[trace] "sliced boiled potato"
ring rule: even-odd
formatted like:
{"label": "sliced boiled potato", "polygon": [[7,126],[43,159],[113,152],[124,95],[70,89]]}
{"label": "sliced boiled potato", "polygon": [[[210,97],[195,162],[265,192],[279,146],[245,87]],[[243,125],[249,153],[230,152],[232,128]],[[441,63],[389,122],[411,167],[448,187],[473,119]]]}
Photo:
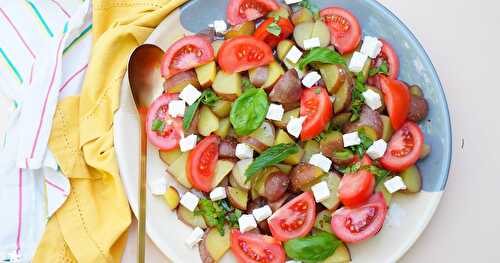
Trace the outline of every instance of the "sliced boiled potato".
{"label": "sliced boiled potato", "polygon": [[216,228],[212,228],[205,232],[204,236],[203,236],[199,246],[199,251],[201,259],[203,263],[214,263],[219,261],[229,249],[231,243],[230,236],[231,236],[230,232],[230,228],[226,224],[224,231],[224,235],[221,235]]}
{"label": "sliced boiled potato", "polygon": [[318,167],[307,163],[300,163],[294,167],[289,175],[291,184],[291,190],[294,192],[307,191],[313,185],[319,182],[325,173]]}
{"label": "sliced boiled potato", "polygon": [[347,246],[343,243],[341,243],[337,248],[333,254],[322,262],[323,263],[346,263],[351,262],[351,257],[350,252]]}
{"label": "sliced boiled potato", "polygon": [[177,216],[179,220],[189,226],[194,227],[192,228],[199,227],[203,229],[206,229],[207,227],[206,223],[202,215],[195,215],[194,212],[189,211],[189,210],[181,205],[177,207]]}
{"label": "sliced boiled potato", "polygon": [[288,19],[292,10],[291,9],[287,4],[279,4],[280,7],[276,10],[269,12],[267,15],[268,18],[273,18],[277,16],[282,17]]}
{"label": "sliced boiled potato", "polygon": [[284,164],[276,164],[275,166],[282,172],[286,174],[289,174],[291,170],[293,167],[292,165]]}
{"label": "sliced boiled potato", "polygon": [[169,93],[179,93],[189,84],[190,84],[196,87],[200,87],[200,83],[199,83],[195,73],[193,70],[191,70],[187,71],[181,72],[173,76],[167,80],[165,81],[164,86],[165,91]]}
{"label": "sliced boiled potato", "polygon": [[293,13],[293,14],[291,18],[292,23],[296,26],[302,23],[309,22],[314,22],[314,18],[313,14],[309,9],[305,8],[302,8]]}
{"label": "sliced boiled potato", "polygon": [[170,174],[182,185],[187,188],[192,188],[192,186],[187,176],[187,171],[186,167],[187,167],[188,154],[187,152],[180,154],[179,158],[170,165],[169,165],[167,169]]}
{"label": "sliced boiled potato", "polygon": [[212,46],[214,50],[214,54],[216,58],[218,54],[220,48],[224,42],[224,40],[217,40],[213,42],[212,41]]}
{"label": "sliced boiled potato", "polygon": [[323,21],[319,20],[318,20],[314,22],[314,25],[312,33],[311,38],[315,38],[315,37],[319,38],[321,47],[327,47],[330,43],[331,39],[330,35],[330,31],[328,27]]}
{"label": "sliced boiled potato", "polygon": [[224,39],[229,39],[244,35],[253,35],[255,31],[256,27],[255,23],[252,21],[247,21],[238,25],[232,26],[229,30],[229,31],[224,34]]}
{"label": "sliced boiled potato", "polygon": [[228,186],[226,189],[227,195],[230,202],[232,206],[236,208],[244,211],[247,209],[248,197],[248,191],[245,191],[238,188]]}
{"label": "sliced boiled potato", "polygon": [[277,51],[278,57],[281,61],[283,61],[290,50],[294,45],[294,42],[290,40],[287,39],[280,41],[277,47]]}
{"label": "sliced boiled potato", "polygon": [[179,148],[174,149],[169,151],[159,151],[160,158],[165,164],[170,165],[181,156],[182,153]]}
{"label": "sliced boiled potato", "polygon": [[284,73],[284,71],[280,64],[274,61],[268,65],[269,71],[268,77],[266,81],[261,87],[261,88],[266,89],[272,88],[272,87],[276,82]]}
{"label": "sliced boiled potato", "polygon": [[339,113],[346,109],[351,105],[352,99],[353,86],[351,85],[350,81],[347,80],[343,82],[343,83],[335,95],[334,108],[334,113]]}
{"label": "sliced boiled potato", "polygon": [[277,127],[285,129],[289,121],[292,117],[294,118],[298,118],[300,113],[300,108],[298,108],[285,112],[281,121],[273,121],[273,122]]}
{"label": "sliced boiled potato", "polygon": [[228,133],[231,126],[229,118],[224,118],[219,120],[219,126],[218,128],[214,133],[223,139],[227,136]]}
{"label": "sliced boiled potato", "polygon": [[171,210],[172,210],[176,209],[179,204],[180,200],[180,196],[178,192],[173,186],[169,186],[167,189],[167,190],[164,195],[164,198],[167,204]]}
{"label": "sliced boiled potato", "polygon": [[341,179],[338,175],[332,173],[322,179],[323,182],[324,180],[327,184],[331,194],[330,195],[327,199],[321,202],[326,208],[330,210],[334,210],[338,208],[340,204],[340,202],[339,198],[337,194]]}
{"label": "sliced boiled potato", "polygon": [[394,133],[394,129],[392,126],[392,124],[389,117],[385,115],[380,115],[382,121],[383,127],[383,134],[382,139],[387,142],[389,142],[391,138]]}
{"label": "sliced boiled potato", "polygon": [[327,232],[332,233],[331,222],[332,216],[332,211],[328,210],[324,210],[317,214],[316,219],[314,226],[314,228]]}
{"label": "sliced boiled potato", "polygon": [[317,141],[313,140],[309,140],[308,142],[307,140],[304,146],[304,155],[302,158],[302,162],[309,162],[310,159],[312,155],[320,152],[320,145]]}
{"label": "sliced boiled potato", "polygon": [[198,124],[198,130],[201,136],[208,136],[213,132],[217,131],[219,127],[219,121],[218,117],[206,106],[204,104],[201,108],[200,113],[200,118]]}
{"label": "sliced boiled potato", "polygon": [[310,21],[312,22],[307,22],[301,23],[295,26],[294,33],[293,32],[294,39],[297,45],[303,49],[305,49],[304,45],[304,41],[311,38],[314,27],[314,22]]}
{"label": "sliced boiled potato", "polygon": [[[275,145],[282,144],[287,144],[296,142],[282,129],[279,129],[274,143]],[[304,154],[304,150],[300,147],[299,148],[299,152],[296,153],[287,157],[284,161],[287,164],[294,165],[299,164]]]}
{"label": "sliced boiled potato", "polygon": [[404,192],[407,193],[417,193],[421,191],[422,187],[422,177],[418,168],[415,164],[404,171],[400,173],[400,175],[407,188]]}
{"label": "sliced boiled potato", "polygon": [[213,188],[217,187],[221,182],[232,170],[234,166],[234,163],[228,160],[218,160],[215,167],[214,176],[212,187]]}
{"label": "sliced boiled potato", "polygon": [[217,69],[215,61],[206,64],[195,68],[195,70],[197,77],[199,83],[200,83],[201,87],[206,88],[210,87],[215,79]]}
{"label": "sliced boiled potato", "polygon": [[384,183],[392,178],[393,177],[386,177],[386,178],[378,183],[375,188],[375,192],[380,192],[383,194],[385,201],[387,205],[390,205],[392,199],[392,195],[386,188],[384,184]]}
{"label": "sliced boiled potato", "polygon": [[236,184],[242,189],[246,190],[250,190],[251,186],[251,180],[247,181],[246,179],[245,172],[253,161],[252,159],[244,159],[246,160],[241,160],[236,163],[232,170],[232,174],[235,184]]}
{"label": "sliced boiled potato", "polygon": [[230,101],[222,100],[217,100],[219,101],[215,102],[213,106],[211,106],[211,111],[219,117],[222,118],[229,116],[231,110],[232,104]]}
{"label": "sliced boiled potato", "polygon": [[241,95],[242,92],[241,85],[242,87],[241,76],[239,73],[234,73],[230,74],[223,72],[225,71],[220,70],[217,74],[213,84],[212,85],[213,90],[221,97],[227,100],[234,101],[237,97]]}
{"label": "sliced boiled potato", "polygon": [[322,64],[318,66],[318,67],[320,71],[322,78],[325,83],[327,89],[330,94],[335,94],[341,86],[342,84],[345,80],[345,72],[342,68],[341,66],[334,64]]}

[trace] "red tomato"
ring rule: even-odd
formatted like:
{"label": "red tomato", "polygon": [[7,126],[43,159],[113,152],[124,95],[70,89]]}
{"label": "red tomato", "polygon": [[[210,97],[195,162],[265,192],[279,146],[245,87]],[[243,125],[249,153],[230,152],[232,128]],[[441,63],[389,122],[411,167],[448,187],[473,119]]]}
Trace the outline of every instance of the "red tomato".
{"label": "red tomato", "polygon": [[269,18],[259,25],[254,34],[256,38],[263,41],[273,48],[277,46],[279,42],[289,37],[294,31],[294,27],[292,23],[287,18],[280,17],[280,19],[277,23],[280,28],[281,28],[281,32],[279,36],[276,36],[268,32],[267,28],[270,24],[274,22],[274,18]]}
{"label": "red tomato", "polygon": [[[368,166],[372,164],[372,161],[369,156],[365,154],[361,160],[361,166]],[[354,157],[354,159],[352,163],[354,164],[358,162],[359,162],[359,158],[357,154]]]}
{"label": "red tomato", "polygon": [[357,243],[367,239],[377,234],[381,229],[385,220],[388,208],[383,196],[382,193],[376,193],[369,199],[367,203],[356,208],[350,208],[344,207],[335,211],[332,215],[331,223],[333,232],[338,238],[347,243]]}
{"label": "red tomato", "polygon": [[343,54],[349,53],[355,50],[358,46],[361,40],[361,36],[362,34],[360,25],[357,19],[350,11],[340,7],[329,7],[331,8],[326,8],[320,11],[320,15],[329,28],[331,35],[331,42],[340,53]]}
{"label": "red tomato", "polygon": [[379,55],[376,59],[373,60],[374,65],[372,66],[378,67],[383,63],[381,62],[386,61],[388,68],[388,77],[393,79],[397,79],[398,78],[400,65],[399,59],[395,51],[391,45],[389,43],[382,39],[379,40],[383,43],[383,46]]}
{"label": "red tomato", "polygon": [[304,192],[287,203],[276,211],[268,220],[268,224],[273,237],[281,241],[285,241],[307,235],[314,225],[316,213],[316,205],[312,192]]}
{"label": "red tomato", "polygon": [[212,189],[212,184],[216,165],[218,158],[218,151],[220,140],[218,136],[213,135],[206,137],[197,144],[195,148],[189,154],[187,168],[187,176],[189,180],[195,189],[205,192],[210,192]]}
{"label": "red tomato", "polygon": [[161,64],[161,73],[164,78],[168,78],[180,72],[186,71],[214,60],[214,51],[210,42],[204,37],[194,35],[192,36],[187,36],[175,42],[166,52],[163,57]]}
{"label": "red tomato", "polygon": [[354,173],[345,174],[342,178],[339,187],[338,191],[339,197],[342,203],[347,207],[354,207],[358,206],[362,204],[368,200],[372,194],[375,186],[375,179],[373,175],[369,171],[361,169]]}
{"label": "red tomato", "polygon": [[407,122],[393,135],[388,145],[385,155],[379,160],[383,167],[394,172],[402,172],[417,162],[421,153],[424,142],[424,136],[419,126],[412,122]]}
{"label": "red tomato", "polygon": [[301,136],[301,140],[304,141],[311,139],[320,134],[327,126],[329,122],[333,115],[332,104],[328,93],[324,87],[315,86],[310,88],[303,91],[301,98],[300,115],[306,117],[304,124],[302,126]]}
{"label": "red tomato", "polygon": [[251,21],[259,18],[274,10],[278,10],[279,6],[275,0],[230,0],[227,10],[227,16],[228,22],[232,25],[237,25],[247,21]]}
{"label": "red tomato", "polygon": [[[168,113],[168,105],[170,101],[178,99],[178,94],[164,94],[157,98],[150,106],[147,112],[146,125],[146,131],[149,142],[161,150],[166,151],[176,148],[178,146],[179,142],[183,135],[182,118],[172,118]],[[155,120],[161,123],[163,127],[161,130],[152,131]]]}
{"label": "red tomato", "polygon": [[407,86],[401,81],[392,79],[384,75],[379,74],[380,85],[384,95],[384,99],[391,122],[394,129],[398,129],[405,123],[408,113],[410,109],[410,105],[411,99],[409,90]]}
{"label": "red tomato", "polygon": [[218,55],[218,64],[225,72],[230,73],[240,72],[244,71],[271,63],[274,59],[271,48],[264,42],[252,36],[238,36],[224,42],[220,48]]}
{"label": "red tomato", "polygon": [[233,229],[231,233],[231,250],[239,263],[281,263],[285,262],[286,258],[285,252],[280,242],[272,237],[255,233],[248,232],[243,234],[236,229]]}

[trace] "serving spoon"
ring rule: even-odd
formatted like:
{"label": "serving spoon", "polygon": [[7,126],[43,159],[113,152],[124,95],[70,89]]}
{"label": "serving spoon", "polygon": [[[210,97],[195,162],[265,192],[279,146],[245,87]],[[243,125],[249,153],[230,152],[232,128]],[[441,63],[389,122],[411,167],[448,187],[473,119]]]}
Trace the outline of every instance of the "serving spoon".
{"label": "serving spoon", "polygon": [[163,51],[157,46],[150,44],[143,44],[135,49],[130,58],[128,66],[128,73],[129,81],[134,101],[140,116],[140,150],[140,172],[138,180],[139,207],[138,210],[138,242],[137,246],[138,252],[138,257],[137,262],[141,263],[145,263],[145,238],[146,208],[146,177],[147,155],[147,140],[145,123],[148,106],[153,102],[155,98],[162,94],[163,90],[162,84],[163,82],[160,72],[160,67]]}

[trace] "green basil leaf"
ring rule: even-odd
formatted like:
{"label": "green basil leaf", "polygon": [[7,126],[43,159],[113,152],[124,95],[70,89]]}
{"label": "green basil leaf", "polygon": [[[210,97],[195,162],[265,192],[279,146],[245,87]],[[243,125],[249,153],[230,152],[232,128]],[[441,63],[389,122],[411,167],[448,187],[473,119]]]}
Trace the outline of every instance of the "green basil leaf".
{"label": "green basil leaf", "polygon": [[306,261],[320,261],[324,260],[333,254],[337,248],[342,242],[332,234],[327,232],[320,232],[316,234],[311,236],[293,239],[288,241],[284,244],[284,248],[287,256],[295,260]]}
{"label": "green basil leaf", "polygon": [[268,25],[266,29],[267,31],[268,32],[273,35],[279,37],[281,33],[282,29],[281,28],[276,22],[272,22],[272,23]]}
{"label": "green basil leaf", "polygon": [[206,199],[201,199],[198,205],[198,209],[194,211],[196,216],[203,216],[205,220],[208,225],[216,227],[222,237],[224,234],[224,226],[227,222],[231,227],[238,227],[238,220],[242,213],[240,210],[236,209],[229,204],[226,200],[221,200],[216,202]]}
{"label": "green basil leaf", "polygon": [[237,135],[242,136],[247,135],[258,129],[264,121],[269,107],[269,104],[266,92],[262,89],[249,88],[245,91],[233,104],[230,114],[230,121]]}
{"label": "green basil leaf", "polygon": [[183,127],[184,129],[188,129],[189,128],[192,121],[199,106],[201,102],[201,96],[200,98],[193,103],[193,104],[188,107],[184,115],[183,123]]}
{"label": "green basil leaf", "polygon": [[164,121],[159,119],[155,119],[152,124],[151,127],[152,125],[151,129],[152,131],[161,132],[163,131],[165,125]]}
{"label": "green basil leaf", "polygon": [[319,47],[311,49],[303,58],[302,57],[298,63],[299,69],[302,70],[309,64],[313,62],[318,62],[328,64],[339,64],[346,65],[346,63],[343,57],[338,53],[328,48],[320,47]]}
{"label": "green basil leaf", "polygon": [[252,162],[245,172],[245,175],[248,181],[253,175],[265,168],[281,162],[289,156],[299,152],[299,148],[294,142],[289,144],[280,144],[273,146],[269,148],[265,151]]}
{"label": "green basil leaf", "polygon": [[202,94],[201,99],[202,103],[209,106],[213,106],[220,98],[211,90],[205,90]]}

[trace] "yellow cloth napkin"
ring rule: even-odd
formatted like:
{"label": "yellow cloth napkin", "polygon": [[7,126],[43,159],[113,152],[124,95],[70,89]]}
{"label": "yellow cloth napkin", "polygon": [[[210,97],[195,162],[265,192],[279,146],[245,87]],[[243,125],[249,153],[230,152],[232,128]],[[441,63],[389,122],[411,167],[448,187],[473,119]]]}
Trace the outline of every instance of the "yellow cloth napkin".
{"label": "yellow cloth napkin", "polygon": [[49,221],[45,232],[32,262],[48,262],[52,263],[65,262],[119,262],[126,244],[127,230],[132,219],[127,198],[122,186],[113,143],[113,115],[119,105],[119,92],[130,54],[139,44],[143,43],[156,26],[172,11],[188,0],[93,0],[93,30],[94,44],[90,61],[80,96],[66,98],[59,102],[54,118],[53,127],[48,146],[54,154],[62,171],[70,179],[71,192],[67,200]]}

